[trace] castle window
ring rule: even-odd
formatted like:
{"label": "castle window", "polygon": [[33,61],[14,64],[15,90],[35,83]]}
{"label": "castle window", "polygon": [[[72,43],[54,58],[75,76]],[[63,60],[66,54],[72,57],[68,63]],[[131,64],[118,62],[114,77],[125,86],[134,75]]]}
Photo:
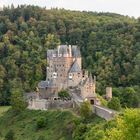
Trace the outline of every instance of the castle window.
{"label": "castle window", "polygon": [[72,79],[72,73],[69,73],[69,79]]}
{"label": "castle window", "polygon": [[53,54],[53,57],[56,57],[56,54]]}
{"label": "castle window", "polygon": [[57,78],[57,73],[55,71],[53,74],[53,78]]}
{"label": "castle window", "polygon": [[63,55],[61,54],[57,55],[60,57]]}

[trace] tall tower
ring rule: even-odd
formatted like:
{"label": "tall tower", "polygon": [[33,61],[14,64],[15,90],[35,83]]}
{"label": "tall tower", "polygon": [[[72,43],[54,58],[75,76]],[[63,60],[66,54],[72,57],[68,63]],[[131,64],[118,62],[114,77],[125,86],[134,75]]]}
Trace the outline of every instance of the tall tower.
{"label": "tall tower", "polygon": [[106,99],[108,100],[112,99],[112,87],[106,87]]}

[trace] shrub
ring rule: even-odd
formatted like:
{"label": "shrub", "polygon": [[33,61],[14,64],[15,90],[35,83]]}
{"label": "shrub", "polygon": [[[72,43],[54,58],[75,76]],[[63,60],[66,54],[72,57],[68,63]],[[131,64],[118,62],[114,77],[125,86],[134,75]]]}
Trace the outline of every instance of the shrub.
{"label": "shrub", "polygon": [[43,136],[39,136],[37,140],[45,140],[45,137]]}
{"label": "shrub", "polygon": [[46,123],[46,121],[44,117],[41,117],[37,119],[37,129],[39,129],[45,127]]}
{"label": "shrub", "polygon": [[11,102],[12,108],[15,112],[20,112],[24,110],[25,110],[26,106],[27,108],[27,103],[24,101],[22,93],[20,90],[21,89],[16,89],[12,90],[11,98]]}
{"label": "shrub", "polygon": [[114,97],[111,99],[112,100],[108,102],[108,106],[111,110],[112,109],[119,111],[121,109],[120,100],[116,97]]}
{"label": "shrub", "polygon": [[11,130],[9,130],[5,136],[5,139],[3,140],[14,140],[14,132]]}
{"label": "shrub", "polygon": [[63,99],[68,98],[70,98],[70,96],[67,90],[60,90],[62,91],[58,92],[58,96]]}
{"label": "shrub", "polygon": [[74,140],[84,140],[85,139],[85,135],[87,131],[87,125],[82,123],[80,123],[76,128],[73,133],[72,136]]}
{"label": "shrub", "polygon": [[83,102],[80,108],[80,112],[81,116],[85,119],[90,117],[92,113],[92,110],[91,105],[89,101],[84,101],[86,102]]}

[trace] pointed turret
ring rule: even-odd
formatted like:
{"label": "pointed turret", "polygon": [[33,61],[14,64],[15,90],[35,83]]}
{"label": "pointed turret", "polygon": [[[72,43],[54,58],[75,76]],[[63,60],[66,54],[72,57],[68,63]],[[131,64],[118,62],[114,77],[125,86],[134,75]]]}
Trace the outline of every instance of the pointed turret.
{"label": "pointed turret", "polygon": [[91,72],[89,75],[89,83],[93,83],[93,80]]}

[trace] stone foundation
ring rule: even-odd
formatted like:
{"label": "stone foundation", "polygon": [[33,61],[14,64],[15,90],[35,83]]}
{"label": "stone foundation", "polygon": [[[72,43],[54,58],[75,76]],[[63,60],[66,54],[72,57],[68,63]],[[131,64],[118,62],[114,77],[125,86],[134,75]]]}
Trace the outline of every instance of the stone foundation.
{"label": "stone foundation", "polygon": [[56,109],[62,109],[73,108],[74,106],[74,102],[71,100],[66,100],[68,101],[64,100],[53,100],[39,99],[34,99],[29,101],[29,104],[28,108],[30,109],[41,110]]}

